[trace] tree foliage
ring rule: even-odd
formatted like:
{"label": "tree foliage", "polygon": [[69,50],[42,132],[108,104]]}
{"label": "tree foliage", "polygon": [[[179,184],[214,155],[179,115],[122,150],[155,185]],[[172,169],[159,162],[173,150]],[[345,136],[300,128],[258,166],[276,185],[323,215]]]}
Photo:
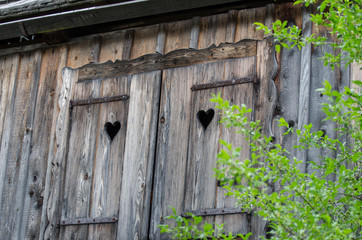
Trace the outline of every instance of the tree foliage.
{"label": "tree foliage", "polygon": [[[319,2],[316,13],[310,15],[310,19],[316,26],[327,27],[329,34],[336,36],[336,41],[330,42],[326,37],[313,35],[309,36],[302,36],[302,30],[295,26],[289,26],[287,21],[282,22],[278,20],[274,22],[272,28],[270,29],[261,23],[256,23],[258,30],[264,30],[266,34],[272,34],[277,44],[276,49],[279,53],[281,46],[289,49],[296,46],[300,49],[307,43],[312,43],[315,45],[330,45],[339,52],[336,56],[327,52],[323,58],[325,66],[329,65],[333,68],[335,64],[338,64],[342,59],[348,63],[355,61],[358,65],[362,63],[362,0],[325,0]],[[305,4],[306,7],[310,7],[312,3],[314,7],[317,0],[298,0],[293,4]],[[342,56],[342,52],[348,53]]]}
{"label": "tree foliage", "polygon": [[[310,173],[302,172],[300,165],[306,160],[293,157],[283,146],[273,143],[272,138],[262,135],[259,121],[249,121],[244,114],[249,111],[245,106],[230,106],[229,102],[224,100],[218,95],[211,100],[216,102],[223,113],[222,122],[228,127],[235,127],[240,134],[250,141],[251,159],[239,159],[241,148],[234,148],[231,144],[221,141],[226,148],[218,154],[219,169],[215,169],[217,176],[226,186],[228,193],[236,198],[240,207],[250,210],[255,210],[258,215],[270,221],[272,239],[357,239],[361,238],[362,210],[362,180],[361,176],[362,152],[362,135],[361,131],[362,123],[361,111],[362,101],[362,93],[354,92],[346,86],[344,94],[333,91],[329,83],[325,82],[325,87],[322,92],[329,97],[330,103],[324,105],[323,110],[327,116],[326,120],[331,120],[337,123],[337,138],[331,138],[322,131],[312,132],[312,124],[307,125],[302,129],[293,129],[284,119],[280,119],[279,126],[285,129],[285,134],[297,134],[300,139],[300,145],[293,146],[300,151],[304,151],[312,149],[323,149],[327,154],[311,161],[314,171]],[[277,183],[281,190],[273,193],[270,186]],[[354,82],[362,87],[362,82]],[[335,181],[328,180],[332,175]],[[346,142],[347,136],[350,142]]]}

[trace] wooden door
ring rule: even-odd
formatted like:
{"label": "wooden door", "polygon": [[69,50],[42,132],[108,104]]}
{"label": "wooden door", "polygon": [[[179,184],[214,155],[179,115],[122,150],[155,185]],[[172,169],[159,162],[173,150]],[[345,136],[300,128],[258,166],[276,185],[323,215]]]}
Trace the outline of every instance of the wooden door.
{"label": "wooden door", "polygon": [[140,237],[147,235],[149,210],[151,187],[153,172],[153,164],[155,148],[156,126],[159,98],[160,71],[141,74],[124,76],[115,78],[78,82],[75,87],[70,117],[71,117],[67,157],[63,185],[62,210],[60,222],[60,239],[129,239],[130,235]]}
{"label": "wooden door", "polygon": [[[250,153],[248,143],[238,135],[234,134],[232,130],[226,131],[219,122],[220,118],[220,112],[210,100],[212,94],[221,93],[222,97],[234,104],[245,104],[248,108],[253,108],[254,84],[250,80],[256,75],[255,62],[255,57],[245,58],[171,69],[163,70],[157,147],[150,233],[150,239],[167,239],[167,236],[161,236],[157,224],[169,224],[165,217],[171,215],[172,211],[169,206],[175,207],[178,213],[193,212],[221,212],[226,209],[235,207],[235,200],[224,196],[224,191],[217,183],[214,173],[213,168],[217,167],[216,162],[216,156],[221,148],[218,140],[223,139],[243,148],[242,157],[248,158]],[[204,219],[208,222],[226,223],[226,230],[236,233],[246,233],[250,231],[249,216],[245,213],[227,215],[211,214]],[[229,85],[232,79],[243,84]],[[191,87],[198,90],[192,92]],[[224,85],[224,87],[215,87]]]}

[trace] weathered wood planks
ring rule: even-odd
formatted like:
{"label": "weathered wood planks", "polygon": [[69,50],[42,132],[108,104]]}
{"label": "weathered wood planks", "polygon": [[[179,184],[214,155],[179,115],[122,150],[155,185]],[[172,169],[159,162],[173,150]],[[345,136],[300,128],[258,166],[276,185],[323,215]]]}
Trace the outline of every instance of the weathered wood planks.
{"label": "weathered wood planks", "polygon": [[[258,42],[257,64],[256,68],[257,76],[260,81],[255,87],[254,119],[261,121],[262,133],[269,137],[274,136],[272,125],[277,97],[277,90],[274,82],[278,69],[272,37],[270,37]],[[266,235],[267,222],[261,218],[253,214],[252,213],[250,221],[250,231],[254,234],[249,238],[253,240]]]}
{"label": "weathered wood planks", "polygon": [[[248,108],[254,109],[254,86],[253,82],[248,84],[236,85],[222,88],[222,97],[230,102],[230,104],[239,105],[239,106],[243,104]],[[239,214],[215,216],[215,222],[218,224],[225,224],[224,228],[227,233],[231,231],[233,234],[240,233],[245,234],[251,231],[250,224],[250,213],[242,213],[244,214]],[[256,57],[250,57],[248,58],[240,59],[229,65],[225,65],[225,79],[246,75],[256,75]],[[240,160],[250,159],[250,154],[249,143],[241,134],[237,134],[235,129],[230,129],[223,127],[220,133],[220,139],[221,139],[233,144],[234,148],[238,147],[242,148],[240,156]],[[216,196],[216,208],[231,208],[236,206],[236,201],[233,197],[225,195],[226,191],[222,186],[218,186]],[[248,113],[247,116],[250,121],[252,118],[252,113]],[[219,143],[219,151],[226,148]]]}
{"label": "weathered wood planks", "polygon": [[[218,206],[229,207],[234,204],[221,197],[217,197],[217,182],[213,175],[212,167],[216,167],[216,155],[219,150],[218,140],[222,131],[219,122],[219,112],[209,100],[212,93],[232,91],[234,95],[225,95],[226,98],[239,103],[244,103],[251,107],[253,100],[252,83],[191,92],[190,87],[195,84],[228,80],[228,77],[235,78],[242,77],[253,73],[255,68],[255,58],[251,58],[231,60],[226,61],[165,70],[163,74],[160,109],[160,117],[155,169],[154,188],[150,232],[150,239],[168,238],[160,235],[157,224],[170,223],[164,218],[172,213],[168,206],[173,206],[180,213],[186,210],[197,210],[205,208],[214,208]],[[198,118],[199,111],[208,111],[212,108],[216,113],[207,127],[203,127]],[[237,232],[236,228],[244,228],[237,223],[235,223],[229,228]],[[213,222],[216,217],[211,216],[204,218],[209,222]]]}
{"label": "weathered wood planks", "polygon": [[156,148],[156,141],[159,101],[161,78],[161,72],[157,71],[152,73],[133,75],[131,82],[129,110],[131,109],[128,116],[128,124],[126,138],[126,144],[124,152],[124,169],[122,179],[121,194],[119,211],[117,239],[148,239],[149,219],[151,208],[152,185],[154,164]]}
{"label": "weathered wood planks", "polygon": [[[265,7],[255,9],[231,10],[225,13],[116,32],[87,37],[57,48],[49,47],[41,53],[25,48],[29,53],[4,56],[0,59],[0,160],[0,232],[2,237],[53,239],[60,238],[57,223],[61,216],[59,211],[63,201],[62,184],[68,146],[69,118],[68,102],[78,79],[85,79],[83,73],[78,76],[78,70],[64,69],[62,79],[61,74],[63,67],[78,68],[89,63],[116,61],[102,65],[88,65],[80,70],[93,66],[97,75],[89,75],[89,80],[145,72],[133,77],[141,85],[134,84],[134,94],[140,98],[139,102],[130,99],[135,116],[145,108],[156,111],[158,88],[162,88],[163,94],[170,93],[161,101],[170,104],[166,98],[178,95],[177,105],[187,98],[190,90],[179,93],[169,91],[170,83],[165,79],[160,86],[146,71],[166,69],[162,75],[169,78],[171,73],[180,74],[171,78],[186,84],[195,72],[181,78],[186,70],[172,70],[168,68],[201,64],[242,57],[242,54],[231,49],[229,55],[224,53],[210,58],[206,52],[226,46],[250,43],[250,56],[256,56],[256,72],[260,83],[255,85],[254,100],[254,117],[262,121],[264,134],[275,134],[276,140],[288,148],[296,142],[294,137],[282,137],[273,120],[281,116],[300,127],[312,120],[316,126],[333,128],[320,123],[322,117],[318,104],[325,100],[312,89],[320,87],[323,80],[333,80],[335,89],[340,89],[349,84],[350,78],[357,79],[361,76],[358,66],[352,64],[350,69],[337,68],[334,75],[317,62],[316,57],[321,56],[325,50],[307,45],[301,53],[295,50],[283,51],[278,58],[280,68],[277,76],[271,38],[263,40],[262,32],[256,30],[252,23],[258,21],[270,26],[273,19],[287,20],[303,28],[303,35],[312,33],[325,34],[325,29],[313,30],[311,24],[307,21],[308,9],[300,9],[290,4],[270,4]],[[175,199],[175,204],[188,204],[192,206],[205,206],[214,204],[215,207],[232,206],[233,200],[225,198],[221,187],[216,187],[217,197],[211,199],[205,198],[202,192],[215,192],[215,187],[200,183],[200,177],[212,182],[208,169],[200,167],[209,164],[201,155],[212,157],[221,146],[207,148],[207,144],[193,135],[204,136],[195,125],[187,125],[181,120],[176,120],[179,126],[187,128],[183,134],[174,129],[161,136],[156,134],[155,113],[144,112],[146,119],[132,118],[132,131],[127,129],[127,136],[133,144],[125,145],[127,168],[132,170],[122,177],[122,162],[111,161],[108,166],[100,155],[121,155],[121,148],[116,152],[101,142],[105,138],[101,128],[97,128],[98,136],[96,160],[91,171],[94,178],[90,195],[89,215],[113,214],[118,208],[125,209],[126,214],[119,213],[120,218],[128,219],[127,213],[133,216],[128,225],[117,224],[88,226],[83,234],[89,238],[98,238],[101,233],[112,239],[117,231],[129,231],[129,236],[147,238],[148,218],[152,190],[155,202],[159,196],[151,188],[153,156],[152,149],[157,149],[158,154],[180,155],[181,161],[171,164],[168,159],[156,158],[156,162],[167,164],[168,178],[186,176],[188,189],[196,189],[196,201],[188,191],[187,201]],[[227,222],[226,230],[246,232],[254,231],[253,239],[258,234],[265,234],[266,223],[252,215],[241,215],[208,217],[208,221]],[[215,90],[208,90],[201,93],[191,93],[194,104],[190,108],[194,112],[182,117],[194,118],[198,106],[203,109],[208,108],[207,94]],[[98,125],[107,118],[111,121],[120,114],[113,108],[101,104]],[[235,100],[253,84],[224,88],[223,96],[231,96]],[[134,154],[137,136],[145,134],[151,137],[141,139],[150,150]],[[195,146],[173,139],[171,133],[192,136]],[[189,166],[187,173],[174,172],[179,165],[191,164],[188,157],[192,155],[200,161]],[[242,141],[224,131],[207,137],[215,142],[217,137]],[[175,149],[167,151],[160,146],[154,146],[156,137]],[[163,132],[168,119],[161,115],[156,119]],[[115,88],[119,85],[102,83],[99,91],[104,95],[107,87]],[[225,80],[230,71],[238,72],[235,66],[226,65]],[[248,57],[240,67],[240,71],[254,60]],[[133,182],[121,180],[114,185],[115,179],[134,178],[138,178]],[[26,67],[32,71],[37,68],[39,73],[27,76]],[[204,52],[206,54],[194,59],[192,53]],[[314,159],[319,153],[309,152],[309,159]],[[116,196],[120,191],[124,192],[121,203]],[[177,119],[177,114],[172,112],[164,115]],[[219,125],[209,125],[208,130],[217,129]],[[153,222],[150,233],[158,231]],[[182,158],[184,148],[188,150],[187,157]],[[141,100],[154,95],[151,102]],[[181,108],[180,113],[184,114],[190,109]],[[308,155],[296,153],[303,160]],[[104,194],[109,201],[103,201],[100,194]],[[169,59],[167,65],[158,59]],[[213,73],[204,72],[204,76],[210,77]],[[172,62],[183,54],[185,58]],[[33,60],[36,54],[38,59],[36,65]],[[133,161],[140,166],[134,169]],[[160,105],[163,109],[172,107]],[[170,193],[168,198],[176,198]],[[201,82],[207,79],[200,76]],[[125,188],[118,189],[122,183]],[[176,185],[175,189],[185,187]],[[113,193],[108,189],[117,189]],[[117,65],[120,70],[112,68]],[[278,92],[276,96],[275,82]],[[219,47],[212,46],[221,43]]]}
{"label": "weathered wood planks", "polygon": [[208,62],[212,62],[229,59],[253,56],[256,55],[256,41],[240,41],[239,43],[233,44],[222,44],[218,47],[214,46],[203,50],[178,50],[165,55],[158,54],[146,55],[134,60],[124,61],[109,62],[102,64],[91,64],[84,66],[79,69],[79,81],[92,79],[112,77],[120,75],[145,72],[165,69],[186,66]]}
{"label": "weathered wood planks", "polygon": [[5,180],[8,184],[4,185],[2,192],[2,214],[1,218],[7,221],[1,221],[0,229],[4,238],[20,238],[20,227],[23,215],[23,208],[26,191],[27,177],[27,171],[29,166],[30,144],[34,122],[34,112],[37,95],[39,77],[42,52],[37,50],[36,52],[22,55],[19,72],[19,77],[24,79],[24,83],[17,82],[15,99],[11,118],[12,122],[10,137],[8,144],[8,154],[1,159],[7,159],[6,168]]}
{"label": "weathered wood planks", "polygon": [[[19,238],[24,238],[35,239],[39,237],[39,228],[41,217],[44,196],[44,192],[47,164],[48,149],[50,140],[49,135],[52,125],[52,115],[55,99],[54,97],[57,83],[56,77],[59,66],[60,60],[59,58],[60,48],[49,49],[43,52],[39,76],[39,83],[34,116],[34,124],[32,138],[30,144],[30,154],[28,160],[28,164],[26,184],[26,189],[22,223],[18,226],[21,233]],[[43,114],[44,112],[49,113],[49,115]]]}
{"label": "weathered wood planks", "polygon": [[1,134],[0,157],[0,216],[1,214],[0,223],[0,231],[3,232],[3,224],[5,224],[3,216],[7,212],[3,212],[3,205],[6,203],[3,199],[3,190],[7,183],[6,179],[7,171],[6,173],[7,165],[8,161],[9,144],[11,140],[11,130],[13,122],[13,114],[15,103],[16,90],[17,82],[17,78],[20,60],[20,55],[17,54],[7,58],[2,61],[8,60],[2,63],[2,76],[1,87],[2,85],[1,94],[1,108],[2,110],[0,114],[2,122],[0,126],[1,128]]}
{"label": "weathered wood planks", "polygon": [[[127,127],[127,121],[129,109],[129,100],[120,101],[98,104],[100,108],[96,137],[96,152],[93,160],[93,172],[91,178],[92,183],[90,196],[89,217],[93,218],[98,217],[118,217],[121,186]],[[114,79],[107,79],[102,82],[102,97],[114,96],[117,95],[130,94],[130,86],[131,80],[129,76],[126,76]],[[102,224],[90,225],[88,231],[88,239],[115,239],[117,235],[117,223],[115,224]],[[105,124],[114,124],[120,122],[120,128],[112,140],[106,131]],[[76,85],[82,85],[82,83]]]}
{"label": "weathered wood planks", "polygon": [[[52,239],[57,239],[59,236],[59,229],[57,223],[61,216],[62,192],[62,183],[64,176],[65,162],[68,145],[68,135],[70,124],[69,100],[71,96],[73,86],[77,79],[78,71],[71,70],[70,68],[65,68],[62,72],[58,72],[58,75],[62,81],[58,83],[57,90],[58,96],[54,109],[54,115],[51,133],[51,137],[50,148],[48,158],[47,178],[44,196],[44,200],[41,229],[39,238]],[[68,53],[67,49],[63,49],[61,61],[64,65]]]}

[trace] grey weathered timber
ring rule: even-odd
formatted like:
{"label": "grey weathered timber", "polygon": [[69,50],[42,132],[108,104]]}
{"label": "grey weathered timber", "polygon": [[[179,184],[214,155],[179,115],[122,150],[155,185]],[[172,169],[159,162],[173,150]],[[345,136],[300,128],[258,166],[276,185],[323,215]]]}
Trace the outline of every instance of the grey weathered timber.
{"label": "grey weathered timber", "polygon": [[[142,28],[135,29],[131,50],[130,59],[134,59],[138,58],[140,59],[145,56],[143,55],[149,54],[153,54],[156,52],[157,44],[157,40],[160,26],[158,25],[151,25],[153,26],[149,26]],[[122,61],[116,61],[118,60],[115,61],[123,64]],[[115,74],[120,75],[118,72]],[[145,71],[153,71],[151,70],[153,69]],[[133,73],[137,73],[139,72],[135,72]]]}
{"label": "grey weathered timber", "polygon": [[152,211],[149,237],[152,239],[159,239],[160,235],[158,226],[156,225],[163,222],[163,218],[171,214],[167,206],[174,206],[180,213],[184,194],[184,184],[178,181],[184,179],[187,155],[187,144],[190,114],[186,107],[190,104],[191,93],[192,79],[185,78],[188,68],[177,68],[163,71],[161,90],[161,97],[158,129],[157,148],[155,166],[155,171],[152,206]]}
{"label": "grey weathered timber", "polygon": [[114,32],[110,34],[105,34],[105,35],[101,37],[101,46],[100,48],[101,50],[99,54],[99,62],[102,63],[111,60],[111,61],[115,61],[117,59],[123,59],[122,56],[124,52],[124,47],[126,46],[129,39],[129,35],[128,35],[126,30],[115,32]]}
{"label": "grey weathered timber", "polygon": [[124,161],[119,212],[119,219],[117,235],[117,239],[148,239],[149,217],[151,209],[152,182],[156,147],[156,141],[159,101],[161,78],[161,72],[157,71],[156,72],[134,75],[132,76],[131,83],[129,108],[128,123],[126,138],[127,139],[124,154]]}
{"label": "grey weathered timber", "polygon": [[[192,26],[193,22],[192,18],[187,20],[174,22],[167,23],[165,29],[166,27],[166,35],[164,47],[164,53],[167,53],[173,51],[177,49],[185,49],[189,48],[190,37],[192,33],[191,33],[193,25]],[[197,36],[198,38],[198,33]]]}
{"label": "grey weathered timber", "polygon": [[44,196],[44,202],[46,209],[42,215],[41,233],[40,238],[54,238],[59,236],[59,228],[57,228],[57,222],[61,216],[60,208],[62,201],[62,184],[64,177],[65,158],[67,153],[69,128],[69,101],[72,97],[73,86],[78,79],[78,71],[72,71],[68,68],[62,69],[67,66],[75,68],[86,64],[90,62],[97,62],[98,60],[100,45],[100,38],[89,37],[80,42],[67,46],[63,47],[60,55],[61,61],[58,70],[57,78],[60,83],[58,83],[56,93],[60,96],[56,96],[57,102],[54,108],[53,119],[57,121],[52,124],[51,140],[48,161],[46,188]]}
{"label": "grey weathered timber", "polygon": [[[56,49],[50,49],[43,52],[42,61],[39,77],[39,84],[37,96],[38,96],[35,102],[34,125],[32,131],[32,138],[30,144],[31,147],[28,162],[26,185],[26,194],[24,197],[24,209],[22,219],[22,223],[18,226],[21,232],[20,237],[22,239],[35,239],[39,237],[39,230],[44,194],[44,190],[46,174],[48,150],[50,138],[48,137],[52,126],[52,115],[55,99],[54,97],[57,83],[56,77],[59,66],[59,58],[60,48]],[[49,113],[50,116],[44,113]]]}
{"label": "grey weathered timber", "polygon": [[164,24],[160,24],[159,30],[157,38],[156,54],[157,53],[164,54],[164,50],[166,37],[166,31],[165,26]]}
{"label": "grey weathered timber", "polygon": [[193,20],[190,34],[189,47],[191,49],[197,49],[198,47],[199,32],[200,28],[200,17],[194,17]]}
{"label": "grey weathered timber", "polygon": [[[54,109],[53,118],[54,120],[52,126],[50,148],[48,158],[47,178],[45,190],[41,229],[39,238],[52,239],[57,238],[59,233],[59,228],[57,227],[57,223],[61,216],[62,192],[62,183],[64,176],[65,165],[68,145],[68,136],[70,124],[69,98],[71,98],[71,94],[73,90],[73,86],[77,79],[78,75],[78,71],[65,68],[62,72],[58,72],[59,79],[62,79],[61,84],[58,84],[57,89],[59,94]],[[61,55],[61,61],[60,65],[65,63],[68,53],[67,49],[63,49],[64,52]]]}
{"label": "grey weathered timber", "polygon": [[[326,116],[322,109],[322,104],[329,102],[326,95],[325,97],[321,92],[317,92],[316,89],[323,88],[323,84],[325,80],[328,80],[332,86],[332,89],[338,90],[338,83],[340,76],[339,66],[333,70],[325,67],[323,62],[321,59],[325,54],[326,52],[336,54],[336,50],[334,50],[329,46],[313,46],[313,50],[311,54],[311,70],[310,85],[309,108],[309,114],[308,123],[313,125],[312,131],[322,131],[331,138],[335,138],[336,134],[334,130],[336,126],[335,122],[329,121],[322,121]],[[321,176],[321,172],[319,170],[313,169],[312,161],[319,165],[321,161],[320,157],[327,157],[325,150],[310,148],[307,153],[307,173],[317,172],[316,176]],[[325,36],[329,42],[336,41],[327,32],[326,30],[321,27],[315,27],[312,32],[318,36]],[[335,176],[331,174],[326,179],[333,181]],[[333,158],[334,153],[328,156]]]}
{"label": "grey weathered timber", "polygon": [[226,33],[225,42],[230,43],[234,43],[235,41],[235,37],[236,27],[237,17],[238,11],[236,10],[230,10],[228,13],[228,20],[226,29]]}
{"label": "grey weathered timber", "polygon": [[[164,218],[172,213],[168,206],[174,206],[179,214],[186,209],[194,211],[198,209],[213,208],[217,207],[217,199],[221,207],[232,207],[234,203],[227,202],[222,198],[217,198],[217,183],[212,168],[216,166],[216,155],[220,148],[218,142],[222,130],[218,122],[220,118],[218,110],[214,108],[215,103],[210,102],[211,94],[229,90],[236,95],[229,96],[225,95],[226,99],[235,101],[235,103],[251,105],[253,101],[253,83],[209,89],[193,92],[189,89],[193,84],[197,84],[222,80],[227,80],[230,76],[242,77],[254,72],[255,57],[245,58],[192,66],[184,68],[179,68],[164,70],[161,97],[159,129],[157,146],[154,187],[150,232],[150,239],[168,238],[165,236],[161,236],[157,224],[170,223]],[[197,116],[199,111],[207,111],[212,108],[216,113],[207,127],[203,127]],[[236,228],[243,228],[237,222],[229,228],[237,232]],[[215,216],[210,216],[205,218],[209,222],[214,222]]]}
{"label": "grey weathered timber", "polygon": [[[276,105],[277,96],[277,92],[276,87],[274,82],[277,72],[278,68],[278,64],[276,60],[275,51],[272,37],[268,37],[263,40],[258,42],[257,63],[257,75],[260,80],[259,84],[255,88],[255,95],[254,114],[255,120],[261,120],[262,132],[263,134],[269,137],[275,135],[272,131],[272,125],[273,117]],[[251,215],[250,225],[251,231],[254,234],[249,238],[253,240],[266,235],[267,222],[261,218],[254,215]]]}
{"label": "grey weathered timber", "polygon": [[[27,172],[29,165],[30,145],[34,123],[34,115],[37,93],[40,70],[41,58],[42,54],[39,50],[30,54],[26,54],[22,56],[22,60],[20,64],[18,79],[26,79],[25,83],[18,82],[16,88],[15,105],[12,114],[12,126],[8,129],[12,132],[10,134],[9,149],[8,154],[2,159],[7,159],[6,172],[5,177],[7,184],[2,189],[2,204],[1,219],[6,220],[1,222],[0,229],[3,238],[8,239],[12,238],[16,239],[20,238],[23,215],[27,181]],[[19,131],[20,128],[24,131]]]}
{"label": "grey weathered timber", "polygon": [[[128,121],[127,121],[129,109],[129,100],[125,100],[100,104],[99,122],[96,124],[98,129],[96,133],[96,150],[94,158],[91,160],[93,163],[92,177],[88,176],[92,181],[92,185],[90,190],[89,217],[101,217],[118,216],[122,177],[126,136]],[[131,78],[127,76],[111,79],[104,79],[102,82],[102,97],[130,94],[130,88]],[[88,231],[88,239],[115,239],[117,235],[117,224],[102,224],[100,225],[90,225]],[[106,131],[105,125],[108,121],[113,125],[117,120],[120,124],[120,128],[118,132],[112,140]],[[76,85],[82,85],[87,82],[81,82]],[[76,119],[71,120],[76,122]],[[122,221],[120,224],[124,224]]]}
{"label": "grey weathered timber", "polygon": [[[301,64],[301,51],[296,47],[290,49],[282,48],[278,55],[279,63],[279,69],[278,74],[276,77],[276,83],[278,91],[278,96],[276,109],[274,113],[273,126],[272,126],[275,137],[275,143],[279,143],[285,149],[291,153],[290,156],[296,156],[296,149],[292,147],[297,144],[297,135],[293,134],[283,135],[286,129],[279,127],[279,122],[280,118],[284,118],[288,122],[290,127],[297,127],[298,119],[299,91]],[[288,17],[288,26],[293,26],[295,22],[297,22],[298,15]],[[277,8],[276,13],[277,14],[276,19],[281,19],[285,10]],[[273,191],[280,191],[280,183],[279,181],[272,184]]]}
{"label": "grey weathered timber", "polygon": [[277,94],[277,90],[274,82],[277,72],[278,68],[278,64],[276,60],[275,52],[272,37],[268,37],[262,41],[258,41],[257,58],[257,77],[259,80],[259,84],[256,85],[255,90],[255,111],[254,115],[256,120],[260,120],[263,128],[263,133],[268,136],[273,136],[272,129],[272,120],[276,103]]}
{"label": "grey weathered timber", "polygon": [[[69,146],[66,154],[65,167],[65,175],[63,180],[64,191],[63,196],[59,196],[63,199],[61,218],[83,218],[89,216],[91,199],[91,192],[93,176],[94,160],[96,152],[96,145],[100,108],[100,104],[74,107],[71,112],[70,132],[69,133]],[[78,99],[96,98],[101,96],[101,80],[89,82],[74,88],[74,94],[73,98]],[[88,226],[67,226],[60,229],[60,239],[80,238],[85,239],[88,234]]]}
{"label": "grey weathered timber", "polygon": [[[222,97],[226,100],[230,101],[230,104],[241,106],[243,104],[248,108],[254,109],[254,82],[241,85],[236,85],[222,88]],[[224,228],[226,232],[232,232],[236,235],[238,233],[245,234],[253,230],[250,227],[250,213],[245,212],[241,214],[237,214],[218,216],[215,217],[215,223],[220,224],[226,223],[225,224]],[[233,148],[241,147],[240,160],[250,159],[250,153],[249,142],[245,140],[244,136],[235,132],[237,129],[221,127],[220,139],[221,139],[233,144]],[[248,58],[244,58],[225,66],[225,78],[233,76],[256,75],[256,67],[255,65],[256,57],[250,57]],[[234,197],[224,195],[228,191],[220,186],[217,187],[216,204],[216,208],[232,208],[236,206],[236,200]],[[252,118],[252,112],[245,115],[251,120]],[[222,149],[227,150],[220,143],[218,152]]]}
{"label": "grey weathered timber", "polygon": [[[188,130],[188,137],[182,141],[187,141],[188,147],[186,152],[187,154],[186,168],[181,170],[185,172],[185,179],[180,179],[179,184],[185,187],[184,195],[182,198],[183,204],[180,206],[183,213],[185,209],[195,210],[209,208],[215,208],[216,202],[217,179],[213,176],[214,172],[213,170],[216,166],[216,155],[218,152],[220,133],[220,126],[219,122],[220,116],[220,111],[214,107],[217,104],[209,101],[211,97],[221,91],[221,87],[192,92],[189,104],[182,107],[190,114],[189,122],[190,126]],[[179,75],[192,80],[195,83],[200,84],[208,82],[217,81],[223,78],[223,63],[208,64],[190,67],[187,75]],[[197,115],[201,110],[206,112],[210,109],[213,109],[215,113],[213,118],[205,130],[203,126],[199,120]],[[203,221],[211,222],[215,222],[215,216],[204,217]],[[177,161],[177,156],[172,156],[173,161]]]}
{"label": "grey weathered timber", "polygon": [[[306,44],[301,51],[301,59],[300,82],[299,102],[298,113],[298,117],[297,128],[302,129],[304,125],[308,124],[309,116],[309,111],[310,89],[311,67],[311,48],[312,48],[311,44]],[[309,19],[310,13],[310,8],[303,8],[303,30],[302,28],[303,33],[306,37],[311,36],[312,32],[312,23]],[[306,172],[307,150],[305,151],[297,151],[296,155],[297,159],[304,161],[300,165],[299,169],[303,172]],[[298,138],[297,143],[299,144],[300,140]]]}
{"label": "grey weathered timber", "polygon": [[[9,130],[8,132],[9,126],[5,124],[7,124],[11,123],[10,118],[6,116],[11,113],[10,106],[13,106],[12,102],[13,100],[14,94],[13,94],[18,66],[19,62],[19,56],[20,55],[16,54],[8,57],[2,57],[0,61],[0,79],[2,79],[0,83],[0,143],[0,155],[5,152],[5,146],[1,145],[3,134],[8,138],[9,136]],[[2,185],[3,181],[0,180],[0,205],[1,207],[1,193]],[[5,169],[2,164],[6,163],[4,159],[0,163],[1,169]],[[0,176],[4,176],[1,173]]]}
{"label": "grey weathered timber", "polygon": [[84,66],[79,69],[79,81],[92,79],[112,77],[121,75],[145,72],[165,69],[186,66],[203,63],[243,57],[254,56],[256,55],[256,42],[245,40],[246,41],[241,41],[235,44],[221,44],[217,47],[212,45],[209,49],[197,50],[188,49],[186,50],[177,50],[165,55],[157,54],[146,55],[136,59],[128,61],[123,61],[109,62],[101,64],[89,64]]}
{"label": "grey weathered timber", "polygon": [[225,42],[227,22],[228,20],[228,15],[229,14],[226,13],[222,14],[214,15],[202,17],[200,22],[200,26],[198,42],[198,48],[200,49],[207,48],[213,45],[218,45]]}
{"label": "grey weathered timber", "polygon": [[[9,58],[7,58],[7,62],[2,65],[5,69],[2,75],[2,84],[1,111],[0,115],[2,121],[0,126],[1,128],[1,134],[0,157],[0,214],[2,215],[2,211],[3,202],[2,198],[3,194],[3,191],[6,181],[5,177],[6,173],[6,168],[8,159],[9,145],[11,134],[11,128],[13,121],[13,113],[15,105],[14,101],[15,101],[16,90],[19,64],[20,60],[20,54],[16,54]],[[3,222],[2,218],[0,218],[0,226],[2,226]]]}

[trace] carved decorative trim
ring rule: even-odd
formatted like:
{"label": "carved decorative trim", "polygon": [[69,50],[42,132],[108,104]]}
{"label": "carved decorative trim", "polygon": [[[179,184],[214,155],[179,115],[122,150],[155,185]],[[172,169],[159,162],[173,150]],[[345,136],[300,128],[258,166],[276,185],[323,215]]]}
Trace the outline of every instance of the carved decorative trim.
{"label": "carved decorative trim", "polygon": [[206,49],[197,50],[193,49],[182,49],[173,51],[164,55],[159,53],[145,55],[132,60],[117,60],[114,62],[110,61],[101,64],[91,63],[79,68],[79,76],[78,81],[90,80],[93,79],[117,77],[118,76],[167,69],[194,65],[197,64],[206,63],[238,58],[248,57],[256,55],[256,40],[243,40],[237,43],[223,43],[218,46],[213,45]]}

